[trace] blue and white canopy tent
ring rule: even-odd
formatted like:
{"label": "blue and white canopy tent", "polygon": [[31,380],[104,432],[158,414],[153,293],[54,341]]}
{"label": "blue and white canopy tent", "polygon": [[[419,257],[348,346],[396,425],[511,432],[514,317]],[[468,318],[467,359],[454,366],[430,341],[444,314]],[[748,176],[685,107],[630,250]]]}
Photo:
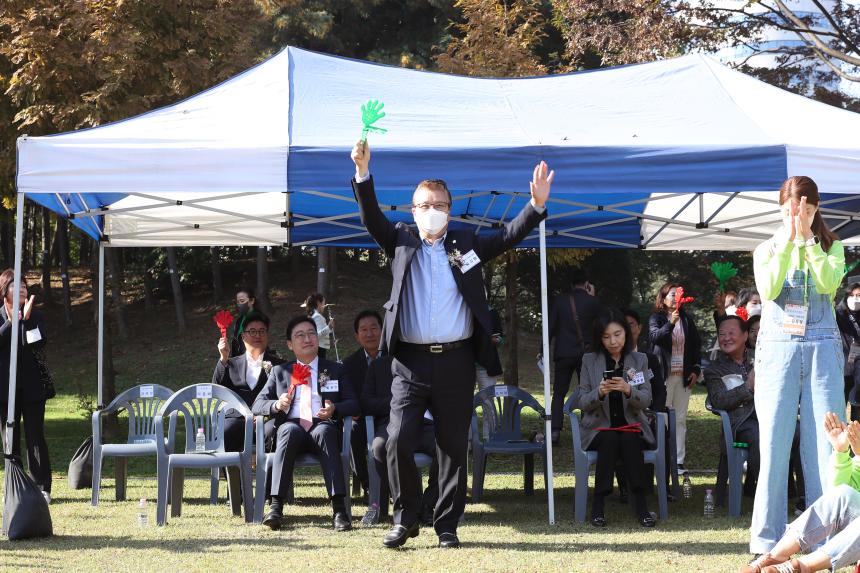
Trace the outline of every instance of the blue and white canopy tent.
{"label": "blue and white canopy tent", "polygon": [[[860,142],[860,116],[809,100],[742,75],[703,55],[589,72],[525,79],[468,78],[385,66],[289,48],[243,73],[188,100],[123,121],[91,129],[44,137],[21,137],[18,141],[18,226],[16,230],[16,277],[20,277],[21,214],[24,196],[66,217],[100,243],[102,267],[105,246],[289,245],[374,246],[360,222],[349,182],[353,169],[348,154],[361,129],[358,106],[372,98],[386,102],[385,135],[372,136],[372,169],[380,201],[393,220],[411,220],[409,209],[415,182],[427,178],[445,178],[454,196],[453,224],[489,230],[513,216],[528,199],[528,184],[534,164],[544,159],[557,174],[549,204],[550,216],[521,246],[541,248],[543,316],[547,316],[545,247],[749,250],[776,229],[776,190],[787,176],[801,173],[815,178],[822,191],[824,216],[849,244],[860,244]],[[102,403],[102,319],[99,324],[99,399]],[[550,523],[555,520],[552,483],[548,486]],[[546,404],[550,397],[548,368],[544,375]],[[547,328],[544,321],[544,355],[549,355]],[[14,382],[15,351],[9,368]]]}

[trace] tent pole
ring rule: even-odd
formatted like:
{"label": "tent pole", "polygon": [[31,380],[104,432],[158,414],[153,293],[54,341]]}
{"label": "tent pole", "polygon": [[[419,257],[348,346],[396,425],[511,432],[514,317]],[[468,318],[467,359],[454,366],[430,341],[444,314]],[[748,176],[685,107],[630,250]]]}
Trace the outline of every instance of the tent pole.
{"label": "tent pole", "polygon": [[[544,402],[545,408],[551,411],[550,380],[550,373],[549,358],[550,354],[548,324],[547,319],[549,315],[548,304],[547,269],[545,220],[541,220],[539,229],[540,273],[541,277],[541,314],[542,336],[542,354],[544,358],[543,378],[544,386]],[[551,433],[553,428],[548,415],[545,424],[545,441],[547,449],[546,460],[548,507],[549,512],[548,517],[550,526],[555,524],[554,483]]]}
{"label": "tent pole", "polygon": [[97,375],[97,407],[100,409],[104,407],[103,399],[104,355],[104,317],[105,295],[104,276],[105,278],[105,246],[103,242],[99,240],[99,259],[98,282],[98,342]]}
{"label": "tent pole", "polygon": [[[5,433],[5,447],[7,455],[12,453],[14,421],[17,379],[17,369],[19,338],[19,313],[13,310],[10,349],[8,406]],[[12,309],[20,309],[20,291],[22,259],[24,211],[25,193],[19,192],[17,196],[15,242],[13,297]],[[8,474],[9,459],[7,459],[5,469]]]}

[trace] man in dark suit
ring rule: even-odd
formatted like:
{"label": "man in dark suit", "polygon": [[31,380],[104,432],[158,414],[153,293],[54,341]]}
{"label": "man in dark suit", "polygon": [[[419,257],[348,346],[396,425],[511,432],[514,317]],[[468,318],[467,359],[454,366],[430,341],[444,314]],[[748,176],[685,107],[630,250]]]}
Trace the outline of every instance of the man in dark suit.
{"label": "man in dark suit", "polygon": [[[378,312],[371,310],[362,310],[355,318],[353,322],[355,337],[360,347],[342,362],[356,396],[361,396],[362,388],[369,366],[380,354],[379,346],[382,324],[382,319]],[[353,469],[366,495],[368,490],[367,445],[367,437],[363,414],[353,418],[352,422],[353,426],[351,437],[351,461]]]}
{"label": "man in dark suit", "polygon": [[275,458],[270,483],[270,509],[262,523],[272,529],[280,529],[283,517],[283,498],[292,480],[295,458],[302,453],[314,453],[320,457],[326,488],[332,502],[334,530],[343,531],[351,530],[351,521],[345,507],[346,487],[340,459],[339,443],[340,421],[358,413],[358,400],[341,364],[319,359],[316,325],[309,316],[294,317],[287,325],[288,346],[298,360],[274,368],[265,386],[256,399],[252,408],[253,414],[273,416],[276,438]]}
{"label": "man in dark suit", "polygon": [[[369,367],[360,398],[361,409],[363,413],[374,417],[374,440],[371,445],[376,469],[380,479],[379,508],[369,507],[369,514],[361,523],[371,525],[387,518],[390,493],[388,474],[386,444],[388,437],[387,429],[390,417],[393,375],[391,369],[393,357],[387,356],[374,361]],[[434,458],[429,473],[429,483],[420,500],[420,521],[426,525],[433,525],[433,511],[439,496],[438,477],[438,461],[436,457],[435,428],[433,417],[426,411],[416,452],[425,454]]]}
{"label": "man in dark suit", "polygon": [[563,408],[566,396],[570,388],[571,378],[575,372],[578,376],[584,353],[589,351],[589,342],[591,338],[591,329],[594,318],[602,311],[602,306],[594,294],[594,287],[588,280],[584,270],[576,269],[572,278],[572,290],[558,295],[551,306],[548,329],[551,343],[555,340],[554,355],[554,370],[555,374],[551,407],[552,425],[551,439],[554,444],[558,443],[560,433],[563,428]]}
{"label": "man in dark suit", "polygon": [[[284,361],[273,352],[268,350],[268,333],[270,321],[266,315],[252,310],[246,316],[246,320],[237,333],[246,349],[243,354],[231,358],[231,345],[226,336],[219,339],[218,348],[220,356],[214,371],[212,383],[227,387],[236,393],[250,408],[267,381],[272,368],[280,364]],[[241,451],[244,446],[245,419],[233,409],[226,414],[224,439],[225,451]],[[269,420],[265,426],[266,443],[270,443],[274,429],[274,420]]]}
{"label": "man in dark suit", "polygon": [[352,158],[357,168],[353,188],[362,221],[373,238],[392,260],[393,283],[389,300],[385,304],[383,349],[393,356],[393,384],[387,455],[390,483],[394,504],[394,526],[384,539],[386,547],[398,547],[419,534],[418,475],[413,456],[420,435],[425,411],[429,409],[435,419],[440,494],[433,518],[440,548],[460,547],[456,529],[465,504],[467,440],[475,378],[475,361],[487,369],[496,351],[491,342],[492,325],[482,277],[482,264],[518,244],[546,215],[545,205],[554,175],[543,162],[534,168],[530,201],[514,219],[488,235],[478,235],[472,230],[448,230],[452,198],[443,180],[421,181],[412,196],[412,212],[419,232],[402,223],[392,224],[379,208],[369,170],[370,150],[362,140],[353,148]]}

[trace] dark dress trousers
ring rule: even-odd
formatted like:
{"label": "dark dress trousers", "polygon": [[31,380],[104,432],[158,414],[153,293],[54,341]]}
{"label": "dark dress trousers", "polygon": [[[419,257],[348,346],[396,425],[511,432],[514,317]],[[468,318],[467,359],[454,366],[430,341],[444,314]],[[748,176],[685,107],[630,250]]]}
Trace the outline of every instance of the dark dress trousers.
{"label": "dark dress trousers", "polygon": [[[252,389],[247,379],[247,359],[245,353],[227,360],[226,364],[218,360],[213,375],[212,383],[226,387],[234,391],[251,409],[255,400],[267,382],[268,376],[265,367],[261,369],[260,375]],[[231,409],[226,413],[224,442],[226,451],[241,451],[244,444],[244,418],[237,412]],[[274,367],[284,362],[280,357],[267,351],[263,356],[264,363],[268,361]],[[266,443],[270,445],[274,432],[274,420],[268,420],[265,426],[265,433]]]}
{"label": "dark dress trousers", "polygon": [[[367,448],[367,437],[363,411],[358,420],[352,420],[351,449],[351,463],[353,471],[358,478],[364,491],[368,491],[369,483],[366,452]],[[360,398],[362,389],[368,370],[368,358],[364,349],[360,348],[343,360],[343,364],[350,382],[353,386],[354,394]],[[378,352],[376,360],[381,356]]]}
{"label": "dark dress trousers", "polygon": [[[34,308],[27,320],[20,320],[19,326],[16,397],[16,403],[13,424],[12,453],[21,456],[20,433],[21,418],[23,418],[27,451],[28,469],[35,482],[47,492],[51,492],[51,469],[44,424],[45,407],[47,398],[41,377],[41,372],[34,352],[40,351],[46,343],[46,335],[42,311]],[[9,366],[11,345],[12,321],[7,316],[4,304],[0,306],[0,423],[2,423],[2,437],[0,441],[5,446],[9,391]],[[39,330],[42,339],[29,344],[27,332]]]}
{"label": "dark dress trousers", "polygon": [[[490,371],[498,354],[491,341],[492,319],[486,297],[481,264],[490,260],[516,245],[546,217],[546,210],[539,212],[530,203],[511,221],[490,234],[476,235],[473,230],[449,228],[443,245],[452,258],[457,250],[464,254],[474,251],[481,260],[465,273],[449,265],[456,287],[473,318],[473,334],[470,340],[451,350],[435,353],[400,344],[400,311],[406,301],[402,299],[416,252],[421,246],[421,239],[414,229],[402,222],[394,224],[385,217],[376,199],[373,182],[372,178],[360,183],[352,182],[362,222],[379,246],[392,260],[392,289],[385,308],[382,349],[394,357],[391,410],[388,431],[387,457],[395,523],[409,527],[419,519],[419,475],[413,457],[423,426],[423,416],[428,407],[434,417],[439,469],[439,498],[434,515],[434,527],[437,533],[454,533],[465,505],[467,441],[475,379],[475,361]],[[411,301],[419,306],[426,301]]]}
{"label": "dark dress trousers", "polygon": [[254,415],[266,415],[274,418],[276,440],[270,492],[271,496],[284,496],[292,479],[295,460],[300,453],[311,453],[319,455],[328,496],[345,496],[346,488],[340,460],[339,437],[342,420],[358,414],[359,408],[358,400],[341,364],[320,359],[318,363],[318,372],[327,372],[330,380],[338,380],[338,392],[319,392],[321,404],[328,400],[335,404],[334,418],[325,421],[315,418],[309,431],[304,430],[297,419],[287,419],[287,412],[274,412],[273,407],[279,396],[289,390],[294,362],[279,365],[273,369],[264,387],[258,395],[252,407]]}
{"label": "dark dress trousers", "polygon": [[[393,357],[381,357],[373,362],[368,369],[360,400],[363,415],[374,415],[374,440],[371,445],[376,469],[380,479],[380,516],[387,516],[390,493],[386,445],[388,437],[387,427],[390,415],[393,377],[391,369]],[[424,419],[420,439],[415,451],[433,457],[433,462],[429,471],[429,484],[419,502],[423,512],[425,508],[434,509],[439,496],[438,477],[438,463],[436,455],[435,428],[433,421]]]}

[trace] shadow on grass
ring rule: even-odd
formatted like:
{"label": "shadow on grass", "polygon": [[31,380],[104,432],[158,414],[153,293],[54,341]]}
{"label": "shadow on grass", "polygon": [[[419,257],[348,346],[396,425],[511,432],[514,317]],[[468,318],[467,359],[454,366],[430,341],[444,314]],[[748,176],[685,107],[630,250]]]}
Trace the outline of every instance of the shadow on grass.
{"label": "shadow on grass", "polygon": [[[248,538],[223,539],[179,538],[143,538],[127,536],[117,537],[110,537],[102,535],[55,535],[50,538],[51,551],[68,551],[122,549],[151,549],[156,546],[161,550],[177,553],[196,553],[239,545],[246,547],[259,547],[263,552],[279,540],[263,538],[258,539]],[[27,553],[35,549],[44,549],[45,539],[34,539],[0,543],[0,547],[6,556],[13,557],[17,554]],[[306,544],[290,538],[290,546],[296,550],[315,549],[315,545]]]}

